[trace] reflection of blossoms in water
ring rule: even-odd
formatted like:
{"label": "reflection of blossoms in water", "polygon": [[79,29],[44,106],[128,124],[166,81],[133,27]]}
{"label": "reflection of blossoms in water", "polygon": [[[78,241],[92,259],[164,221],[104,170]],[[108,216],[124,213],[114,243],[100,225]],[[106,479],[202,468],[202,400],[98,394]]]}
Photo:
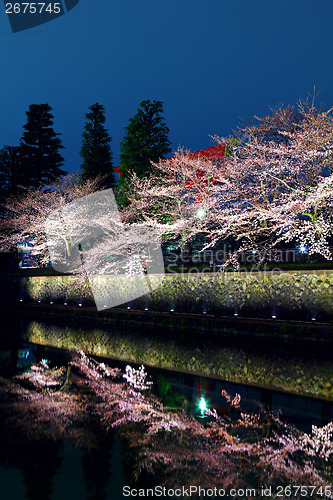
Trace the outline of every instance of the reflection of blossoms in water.
{"label": "reflection of blossoms in water", "polygon": [[236,393],[233,399],[231,397],[226,390],[223,389],[221,392],[221,395],[226,398],[226,399],[230,405],[236,407],[234,408],[239,408],[240,406],[241,397],[240,394]]}
{"label": "reflection of blossoms in water", "polygon": [[[255,487],[259,484],[282,484],[313,485],[324,488],[331,483],[331,453],[333,424],[313,431],[311,447],[306,446],[307,435],[280,420],[279,416],[260,408],[258,414],[251,416],[242,413],[238,419],[220,416],[212,410],[204,425],[186,412],[165,407],[159,398],[146,389],[150,387],[144,367],[137,369],[128,367],[122,381],[119,371],[92,360],[81,351],[73,355],[68,369],[51,368],[42,363],[34,365],[28,376],[24,373],[11,379],[0,379],[0,422],[6,422],[6,426],[32,440],[46,436],[57,441],[72,437],[76,443],[84,442],[90,446],[90,429],[86,434],[87,418],[93,428],[107,438],[110,429],[117,427],[132,458],[130,476],[133,485],[140,485],[142,480],[174,488],[180,486],[199,485],[209,488],[213,483],[217,488]],[[233,397],[223,390],[233,406],[239,405],[239,394]],[[325,452],[318,449],[318,442],[325,443]]]}
{"label": "reflection of blossoms in water", "polygon": [[313,424],[312,428],[312,435],[304,434],[299,441],[299,444],[302,448],[305,451],[311,456],[318,456],[326,461],[333,457],[333,443],[332,439],[333,431],[333,422],[332,422],[321,428],[319,428]]}
{"label": "reflection of blossoms in water", "polygon": [[56,369],[50,370],[46,360],[42,358],[42,361],[38,363],[31,366],[29,371],[23,372],[19,377],[20,380],[24,381],[29,384],[37,385],[41,388],[55,388],[59,387],[59,379],[65,372],[65,368],[63,367]]}
{"label": "reflection of blossoms in water", "polygon": [[260,414],[250,414],[242,413],[241,411],[240,415],[243,422],[245,426],[253,426],[259,422],[260,418]]}
{"label": "reflection of blossoms in water", "polygon": [[145,391],[149,389],[153,382],[148,380],[148,376],[143,365],[137,370],[131,366],[127,365],[125,369],[125,373],[123,376],[126,380],[129,385],[138,391]]}

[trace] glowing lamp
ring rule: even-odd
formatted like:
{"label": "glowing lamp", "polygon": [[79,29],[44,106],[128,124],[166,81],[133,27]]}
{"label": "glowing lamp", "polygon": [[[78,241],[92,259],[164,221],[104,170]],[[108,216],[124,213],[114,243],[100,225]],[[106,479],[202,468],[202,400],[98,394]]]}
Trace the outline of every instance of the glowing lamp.
{"label": "glowing lamp", "polygon": [[202,413],[205,412],[205,411],[207,407],[206,401],[202,396],[199,401],[199,407]]}
{"label": "glowing lamp", "polygon": [[199,219],[203,219],[206,215],[206,213],[204,209],[198,209],[196,213],[196,214]]}

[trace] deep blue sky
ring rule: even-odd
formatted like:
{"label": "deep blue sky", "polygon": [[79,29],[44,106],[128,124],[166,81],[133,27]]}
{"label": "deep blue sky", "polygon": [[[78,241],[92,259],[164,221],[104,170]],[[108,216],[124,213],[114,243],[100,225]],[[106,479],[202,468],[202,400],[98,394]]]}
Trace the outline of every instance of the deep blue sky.
{"label": "deep blue sky", "polygon": [[84,119],[89,105],[100,101],[107,109],[107,125],[111,134],[115,166],[119,158],[119,146],[123,136],[123,130],[143,99],[164,101],[164,115],[169,127],[173,150],[181,145],[194,151],[212,146],[211,134],[229,136],[243,118],[266,114],[270,107],[280,103],[289,104],[312,93],[314,85],[321,91],[318,100],[329,106],[333,106],[333,32],[332,28],[333,0],[140,0],[80,0],[79,4],[64,16],[42,26],[13,34],[2,3],[0,12],[1,70],[1,109],[0,146],[18,144],[26,121],[25,112],[31,103],[50,103],[55,117],[55,131],[62,133],[64,168],[69,171],[77,171],[81,162],[79,155]]}

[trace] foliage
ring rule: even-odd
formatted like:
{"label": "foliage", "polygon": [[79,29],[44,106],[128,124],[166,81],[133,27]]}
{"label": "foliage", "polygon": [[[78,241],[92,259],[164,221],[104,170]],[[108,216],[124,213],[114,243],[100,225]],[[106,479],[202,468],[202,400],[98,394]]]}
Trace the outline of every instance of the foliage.
{"label": "foliage", "polygon": [[63,148],[59,136],[60,134],[54,132],[53,127],[53,120],[54,116],[51,113],[52,109],[50,105],[46,104],[33,104],[29,106],[29,110],[26,112],[27,118],[27,122],[23,127],[25,130],[21,139],[21,150],[24,179],[24,186],[32,186],[36,187],[43,183],[48,183],[65,174],[61,168],[64,160],[58,151]]}
{"label": "foliage", "polygon": [[162,115],[163,111],[163,103],[160,101],[154,101],[146,100],[142,101],[134,117],[130,119],[129,124],[125,129],[125,136],[121,144],[120,157],[120,165],[122,176],[122,182],[129,178],[130,173],[135,172],[139,178],[148,176],[152,170],[151,162],[157,162],[171,151],[168,136],[169,130]]}
{"label": "foliage", "polygon": [[83,160],[82,169],[82,177],[84,180],[93,179],[99,176],[104,176],[103,185],[108,188],[115,188],[115,180],[113,171],[112,154],[110,144],[111,138],[104,125],[105,121],[105,107],[100,104],[96,103],[89,107],[90,112],[85,115],[87,120],[84,127],[84,131],[82,135],[82,139],[81,156]]}
{"label": "foliage", "polygon": [[18,146],[4,146],[0,151],[0,190],[1,196],[6,197],[17,194],[20,186],[22,186],[24,181],[22,169],[21,148]]}

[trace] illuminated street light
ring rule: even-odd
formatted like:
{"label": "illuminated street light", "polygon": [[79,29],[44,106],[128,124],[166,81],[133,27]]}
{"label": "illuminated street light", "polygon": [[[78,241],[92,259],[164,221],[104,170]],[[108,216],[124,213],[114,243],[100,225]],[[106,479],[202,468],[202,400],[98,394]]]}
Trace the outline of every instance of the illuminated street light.
{"label": "illuminated street light", "polygon": [[204,414],[205,411],[207,407],[206,401],[202,396],[199,401],[199,407],[202,414]]}
{"label": "illuminated street light", "polygon": [[197,210],[196,214],[199,219],[203,219],[206,215],[206,211],[203,209],[201,208]]}

